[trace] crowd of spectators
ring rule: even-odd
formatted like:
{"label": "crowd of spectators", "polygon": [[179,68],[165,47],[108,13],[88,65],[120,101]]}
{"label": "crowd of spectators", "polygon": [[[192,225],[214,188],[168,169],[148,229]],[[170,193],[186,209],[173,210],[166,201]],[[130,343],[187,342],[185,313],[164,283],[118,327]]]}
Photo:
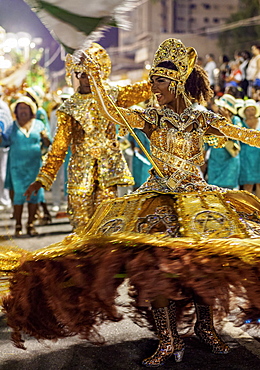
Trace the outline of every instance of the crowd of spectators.
{"label": "crowd of spectators", "polygon": [[[211,82],[211,86],[214,92],[214,96],[208,103],[207,107],[208,109],[225,116],[229,116],[232,123],[240,126],[260,130],[260,45],[253,44],[250,51],[244,50],[235,52],[232,59],[225,55],[221,55],[217,64],[213,54],[209,54],[205,56],[205,63],[200,57],[200,63],[208,74]],[[205,155],[206,163],[202,168],[205,177],[208,183],[222,187],[234,189],[240,189],[249,191],[260,197],[260,168],[258,164],[260,154],[260,150],[238,142],[231,143],[229,140],[227,144],[224,148],[216,148],[205,145]]]}
{"label": "crowd of spectators", "polygon": [[208,75],[211,86],[215,93],[215,95],[219,97],[225,93],[229,93],[229,87],[236,87],[237,98],[253,98],[256,91],[260,86],[260,45],[253,44],[250,51],[246,50],[238,51],[235,52],[232,58],[226,55],[221,55],[217,63],[213,54],[207,54],[204,61],[200,56],[200,63],[204,68]]}

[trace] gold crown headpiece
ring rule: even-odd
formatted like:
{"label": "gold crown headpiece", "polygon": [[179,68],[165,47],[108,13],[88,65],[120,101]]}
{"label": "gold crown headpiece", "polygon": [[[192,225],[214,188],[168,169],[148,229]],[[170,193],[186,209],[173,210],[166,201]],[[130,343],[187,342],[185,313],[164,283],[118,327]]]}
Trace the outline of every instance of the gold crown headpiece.
{"label": "gold crown headpiece", "polygon": [[[165,77],[177,82],[177,87],[175,90],[176,95],[183,94],[186,101],[188,99],[186,95],[185,90],[185,83],[193,69],[197,58],[197,53],[195,49],[191,47],[186,47],[179,39],[169,38],[162,42],[159,47],[155,54],[153,62],[151,69],[149,73],[149,78],[154,75]],[[176,67],[178,71],[167,68],[158,66],[159,64],[167,61],[173,63]]]}
{"label": "gold crown headpiece", "polygon": [[[95,61],[95,62],[99,64],[101,71],[101,75],[104,80],[105,80],[109,77],[111,70],[111,60],[108,54],[104,48],[100,45],[96,43],[92,43],[90,47],[86,50],[84,51],[91,55]],[[72,72],[78,72],[80,73],[87,72],[86,67],[84,63],[80,63],[78,57],[74,57],[73,55],[69,54],[67,54],[65,63],[66,69],[66,76],[65,76],[68,86],[72,86],[71,79]]]}

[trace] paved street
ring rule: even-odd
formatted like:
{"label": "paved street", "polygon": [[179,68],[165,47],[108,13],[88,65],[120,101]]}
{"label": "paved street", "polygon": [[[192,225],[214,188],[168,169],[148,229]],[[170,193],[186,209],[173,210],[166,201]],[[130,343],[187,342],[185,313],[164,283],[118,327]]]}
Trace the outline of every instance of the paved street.
{"label": "paved street", "polygon": [[[0,317],[0,370],[79,370],[83,369],[92,370],[140,370],[144,368],[140,365],[141,360],[154,352],[157,343],[153,334],[144,328],[140,328],[127,318],[118,323],[113,323],[102,326],[101,333],[107,341],[105,345],[98,347],[76,337],[61,340],[57,342],[49,342],[38,343],[35,339],[27,337],[25,343],[27,347],[26,351],[15,348],[10,341],[10,330],[6,325],[3,313]],[[260,370],[260,328],[258,333],[244,331],[235,327],[227,320],[222,331],[223,337],[233,349],[229,355],[215,355],[206,351],[195,336],[189,338],[185,338],[186,348],[182,363],[174,363],[174,358],[170,359],[162,369],[190,370],[211,370],[215,369],[228,370]],[[10,211],[0,211],[0,226],[1,244],[17,245],[28,250],[33,250],[61,240],[66,235],[72,230],[67,217],[56,219],[54,212],[52,224],[45,226],[36,226],[40,236],[30,237],[13,238],[14,228],[14,221],[10,219]],[[119,302],[127,301],[126,284],[120,288]]]}

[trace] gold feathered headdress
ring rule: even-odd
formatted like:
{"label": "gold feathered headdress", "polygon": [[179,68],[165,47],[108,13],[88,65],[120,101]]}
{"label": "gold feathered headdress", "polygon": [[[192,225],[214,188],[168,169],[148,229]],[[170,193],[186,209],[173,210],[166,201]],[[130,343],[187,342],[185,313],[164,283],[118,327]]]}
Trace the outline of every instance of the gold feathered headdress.
{"label": "gold feathered headdress", "polygon": [[[91,55],[95,61],[95,62],[99,64],[101,71],[101,76],[105,81],[109,77],[111,70],[111,60],[107,52],[102,46],[97,43],[92,43],[91,45],[85,52]],[[80,63],[78,56],[74,57],[72,54],[67,54],[65,63],[66,67],[66,76],[65,76],[68,86],[72,86],[71,79],[72,72],[79,72],[81,73],[86,72],[87,74],[86,66],[84,63]]]}
{"label": "gold feathered headdress", "polygon": [[[169,38],[162,42],[159,47],[155,54],[153,62],[151,69],[149,73],[149,77],[155,75],[165,77],[170,79],[176,83],[171,83],[171,88],[175,90],[176,95],[182,94],[185,100],[190,104],[189,100],[185,91],[185,83],[193,69],[197,58],[197,53],[195,49],[191,47],[186,47],[179,39]],[[173,70],[168,68],[158,66],[159,64],[167,61],[172,63],[176,66],[177,70]]]}

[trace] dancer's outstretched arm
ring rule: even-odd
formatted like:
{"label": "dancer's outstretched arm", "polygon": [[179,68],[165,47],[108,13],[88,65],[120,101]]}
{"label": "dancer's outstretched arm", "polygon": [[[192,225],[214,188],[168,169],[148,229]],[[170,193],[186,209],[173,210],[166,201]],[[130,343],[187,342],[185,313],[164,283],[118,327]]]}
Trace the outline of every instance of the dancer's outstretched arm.
{"label": "dancer's outstretched arm", "polygon": [[[215,129],[227,137],[233,139],[238,140],[242,142],[251,146],[258,147],[260,147],[260,131],[255,130],[237,126],[232,124],[226,119],[224,117],[218,116],[217,118],[210,122],[210,124],[211,128]],[[210,129],[209,128],[208,133],[210,133]],[[217,133],[214,134],[218,135]]]}

